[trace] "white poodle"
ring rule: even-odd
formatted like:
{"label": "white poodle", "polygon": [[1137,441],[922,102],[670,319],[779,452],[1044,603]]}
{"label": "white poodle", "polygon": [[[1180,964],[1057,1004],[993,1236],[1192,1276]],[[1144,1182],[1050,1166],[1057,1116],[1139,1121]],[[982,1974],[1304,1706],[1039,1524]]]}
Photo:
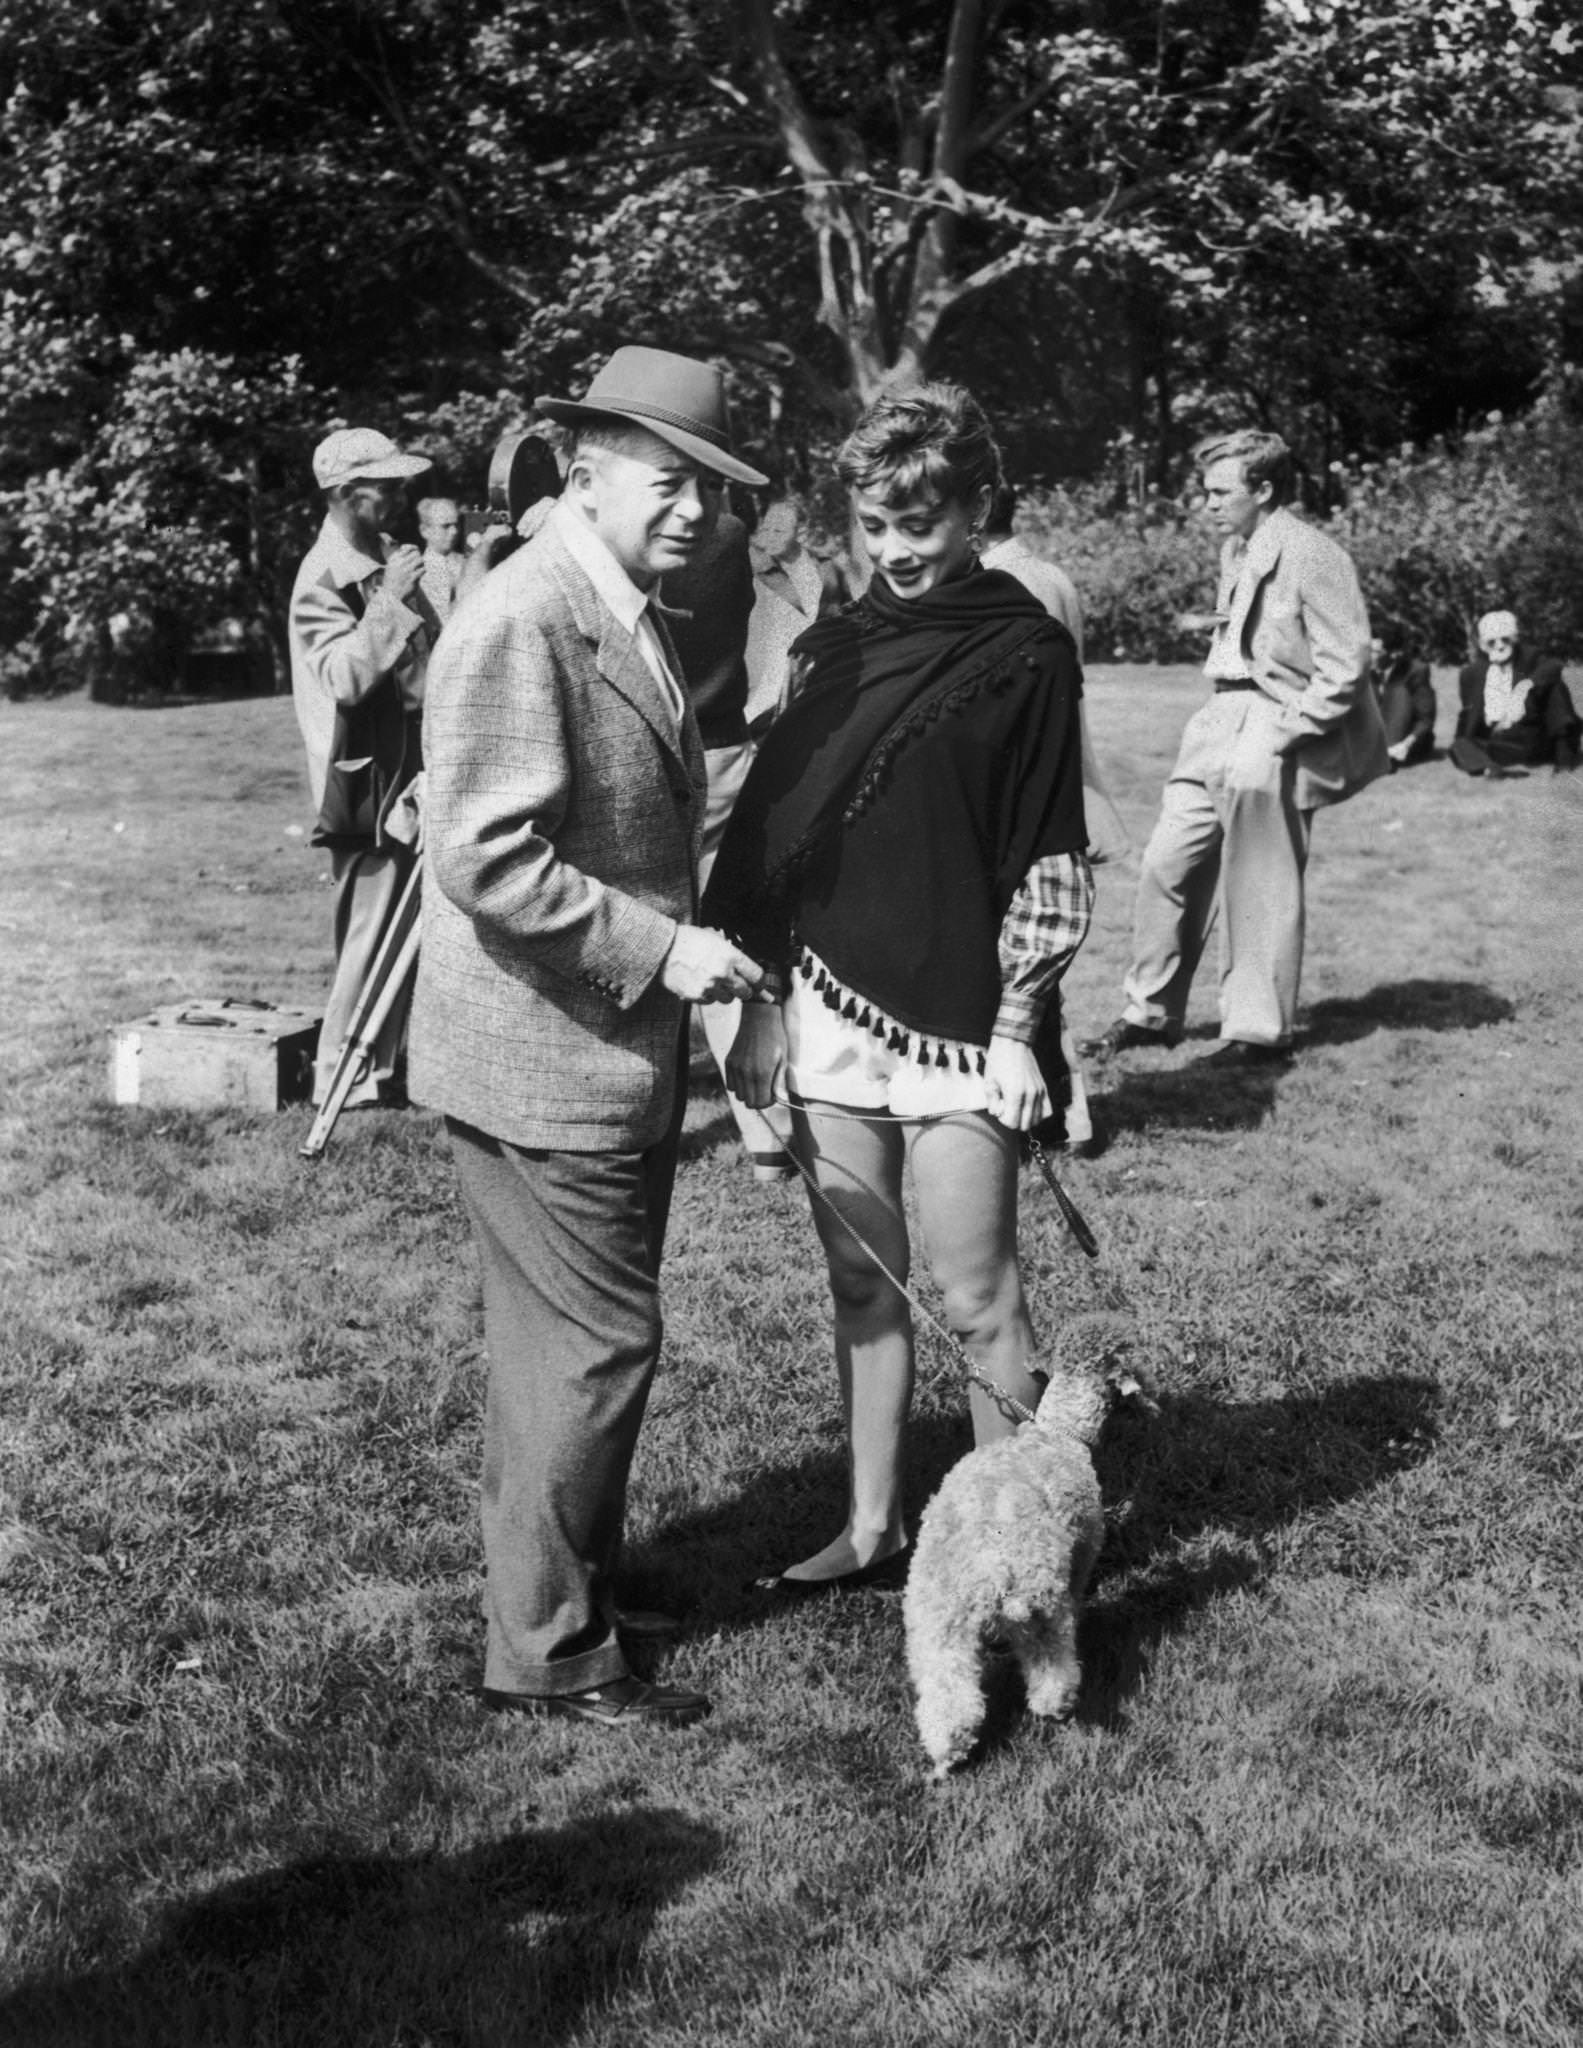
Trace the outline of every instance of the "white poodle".
{"label": "white poodle", "polygon": [[903,1600],[907,1654],[921,1739],[939,1780],[968,1757],[984,1718],[983,1664],[988,1645],[1008,1649],[1022,1668],[1029,1711],[1061,1720],[1072,1715],[1082,1679],[1075,1637],[1079,1605],[1104,1536],[1101,1495],[1090,1451],[1113,1407],[1126,1398],[1154,1406],[1138,1376],[1116,1363],[1117,1343],[1111,1337],[1093,1363],[1053,1372],[1033,1419],[1011,1437],[970,1451],[948,1474],[922,1517]]}

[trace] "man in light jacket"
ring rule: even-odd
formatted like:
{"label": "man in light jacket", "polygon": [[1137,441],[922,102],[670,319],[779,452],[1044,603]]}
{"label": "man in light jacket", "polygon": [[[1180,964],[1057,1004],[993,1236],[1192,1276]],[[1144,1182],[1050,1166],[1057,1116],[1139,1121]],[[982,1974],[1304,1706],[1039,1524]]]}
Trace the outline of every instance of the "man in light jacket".
{"label": "man in light jacket", "polygon": [[1122,1016],[1084,1050],[1101,1059],[1132,1047],[1174,1044],[1181,1038],[1191,982],[1217,915],[1221,923],[1220,1044],[1204,1063],[1235,1068],[1285,1060],[1291,1055],[1304,939],[1304,884],[1313,812],[1345,799],[1388,770],[1385,734],[1369,678],[1371,629],[1354,564],[1342,548],[1287,509],[1295,487],[1291,455],[1278,435],[1246,430],[1205,442],[1196,450],[1209,517],[1224,536],[1214,636],[1205,668],[1215,692],[1188,723],[1142,863],[1135,910],[1133,951]]}
{"label": "man in light jacket", "polygon": [[537,409],[575,432],[564,490],[532,541],[491,572],[448,624],[430,668],[427,696],[424,917],[408,1079],[413,1098],[443,1112],[482,1264],[489,1373],[483,1483],[487,1634],[484,1703],[611,1727],[685,1724],[709,1710],[707,1697],[680,1686],[643,1684],[628,1669],[627,1645],[675,1626],[621,1602],[616,1584],[628,1474],[660,1344],[659,1269],[681,1118],[685,1003],[749,997],[763,977],[751,958],[693,920],[706,784],[703,746],[663,617],[652,602],[661,575],[686,565],[708,532],[724,477],[763,481],[730,452],[722,376],[712,366],[649,348],[619,349],[579,402],[541,398]]}

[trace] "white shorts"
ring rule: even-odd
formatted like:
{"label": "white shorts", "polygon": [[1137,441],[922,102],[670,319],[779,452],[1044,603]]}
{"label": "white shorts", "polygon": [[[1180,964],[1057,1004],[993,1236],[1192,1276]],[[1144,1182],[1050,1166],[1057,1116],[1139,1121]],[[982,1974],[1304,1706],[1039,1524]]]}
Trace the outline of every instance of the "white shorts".
{"label": "white shorts", "polygon": [[787,1086],[795,1098],[884,1111],[908,1120],[986,1109],[985,1081],[978,1069],[979,1048],[963,1047],[971,1069],[964,1073],[954,1051],[949,1066],[926,1064],[912,1056],[888,1049],[883,1039],[827,1006],[808,980],[795,972],[782,1008],[787,1040]]}

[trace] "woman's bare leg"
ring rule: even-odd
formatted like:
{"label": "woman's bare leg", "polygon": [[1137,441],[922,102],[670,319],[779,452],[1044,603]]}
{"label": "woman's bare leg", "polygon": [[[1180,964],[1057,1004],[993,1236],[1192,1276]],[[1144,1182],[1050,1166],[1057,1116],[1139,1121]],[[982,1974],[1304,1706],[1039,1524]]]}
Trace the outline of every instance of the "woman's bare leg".
{"label": "woman's bare leg", "polygon": [[828,1546],[785,1571],[787,1579],[822,1582],[882,1560],[904,1548],[902,1454],[913,1379],[913,1339],[908,1305],[837,1218],[848,1218],[897,1280],[908,1279],[909,1250],[901,1190],[905,1148],[902,1126],[885,1121],[870,1121],[813,1103],[793,1111],[796,1149],[829,1202],[810,1197],[815,1222],[827,1260],[833,1301],[836,1362],[849,1442],[850,1486],[847,1524]]}
{"label": "woman's bare leg", "polygon": [[[982,1113],[914,1127],[911,1154],[923,1238],[933,1275],[944,1297],[946,1322],[976,1365],[1024,1407],[1035,1407],[1040,1389],[1028,1370],[1036,1350],[1017,1257],[1017,1183],[1019,1156],[1017,1136]],[[973,1383],[969,1400],[977,1443],[1010,1435],[1019,1419],[1011,1409]]]}

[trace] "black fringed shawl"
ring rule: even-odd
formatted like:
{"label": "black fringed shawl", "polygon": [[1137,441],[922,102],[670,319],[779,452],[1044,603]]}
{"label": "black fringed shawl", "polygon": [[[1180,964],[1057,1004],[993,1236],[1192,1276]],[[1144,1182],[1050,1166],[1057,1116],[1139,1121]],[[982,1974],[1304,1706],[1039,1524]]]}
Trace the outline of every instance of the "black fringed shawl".
{"label": "black fringed shawl", "polygon": [[864,598],[801,635],[793,653],[808,669],[805,687],[769,732],[736,806],[706,891],[702,914],[761,961],[789,971],[805,947],[851,992],[908,1030],[984,1047],[990,1037],[1000,998],[999,929],[1027,870],[1043,857],[1085,848],[1078,714],[1080,677],[1071,637],[1021,584],[1004,572],[975,570],[909,601],[897,599],[878,576]]}

